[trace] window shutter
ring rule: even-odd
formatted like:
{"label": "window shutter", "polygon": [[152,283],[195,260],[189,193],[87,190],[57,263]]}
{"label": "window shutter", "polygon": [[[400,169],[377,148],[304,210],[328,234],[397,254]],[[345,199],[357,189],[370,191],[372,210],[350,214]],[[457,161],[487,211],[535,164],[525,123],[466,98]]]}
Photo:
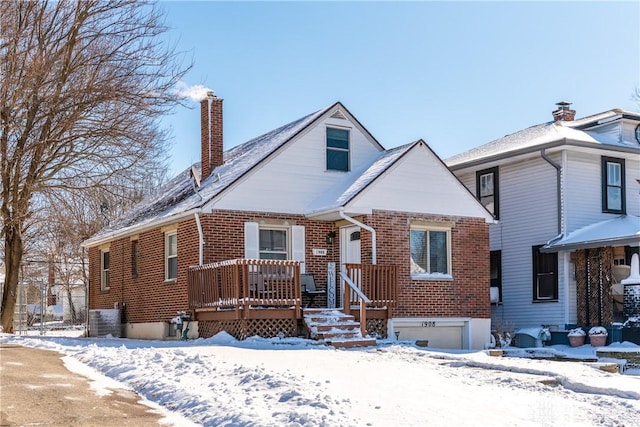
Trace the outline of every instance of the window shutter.
{"label": "window shutter", "polygon": [[292,259],[296,261],[300,261],[300,269],[301,275],[305,273],[305,226],[292,226],[291,230],[292,236],[292,248],[291,246]]}
{"label": "window shutter", "polygon": [[255,222],[245,222],[244,226],[245,242],[245,258],[250,259],[259,259],[259,224]]}

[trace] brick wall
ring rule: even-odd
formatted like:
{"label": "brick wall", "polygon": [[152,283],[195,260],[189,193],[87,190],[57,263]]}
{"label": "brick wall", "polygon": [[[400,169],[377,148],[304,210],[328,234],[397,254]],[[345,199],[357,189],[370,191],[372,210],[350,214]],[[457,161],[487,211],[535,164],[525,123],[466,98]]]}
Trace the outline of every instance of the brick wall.
{"label": "brick wall", "polygon": [[[411,214],[403,212],[376,211],[362,221],[374,227],[377,234],[377,264],[397,264],[399,271],[398,303],[392,314],[396,317],[463,317],[490,318],[489,281],[489,226],[481,219],[461,217],[448,217]],[[410,273],[409,227],[412,220],[435,222],[452,223],[451,236],[451,262],[453,280],[411,280]],[[362,231],[363,262],[369,262],[371,242],[370,233]]]}
{"label": "brick wall", "polygon": [[[167,321],[175,316],[177,311],[188,309],[187,271],[189,266],[197,265],[199,256],[199,239],[195,218],[180,222],[177,231],[178,257],[178,276],[175,282],[165,282],[164,261],[165,233],[159,228],[139,234],[139,275],[132,278],[131,258],[131,237],[110,242],[110,289],[105,291],[100,290],[100,250],[96,247],[89,249],[90,267],[90,309],[113,308],[115,302],[123,309],[123,322],[133,323]],[[244,258],[244,223],[248,221],[286,221],[291,225],[305,225],[306,251],[306,272],[315,274],[318,289],[326,289],[326,265],[331,259],[331,249],[328,256],[312,256],[312,248],[327,248],[326,235],[335,228],[333,223],[311,221],[300,216],[234,211],[222,211],[201,215],[200,219],[205,239],[203,258],[206,263],[238,258]],[[315,302],[322,304],[327,302],[318,297]]]}
{"label": "brick wall", "polygon": [[[488,225],[481,219],[419,215],[400,212],[374,211],[373,215],[359,218],[363,222],[375,228],[377,233],[377,263],[382,264],[397,264],[399,268],[399,300],[393,316],[401,317],[418,317],[425,316],[490,318],[489,285],[489,244]],[[166,321],[175,316],[177,310],[187,310],[187,271],[189,266],[198,264],[198,232],[194,218],[180,222],[177,230],[178,256],[178,277],[176,282],[164,283],[164,232],[159,228],[139,234],[139,277],[132,277],[131,258],[131,239],[127,237],[110,243],[110,291],[100,291],[100,250],[90,247],[90,308],[113,308],[115,302],[124,307],[123,322],[149,322]],[[244,257],[244,223],[248,221],[276,221],[305,226],[306,250],[306,271],[315,275],[318,289],[326,289],[326,271],[328,262],[339,262],[339,232],[332,248],[326,244],[326,234],[336,230],[334,223],[308,220],[302,216],[240,211],[218,211],[200,216],[205,239],[204,250],[204,263]],[[454,224],[451,232],[453,281],[410,280],[409,225],[411,220],[442,221]],[[363,229],[361,235],[362,263],[371,263],[371,234]],[[327,248],[327,256],[313,256],[312,248]],[[316,303],[326,305],[326,299],[318,297]]]}

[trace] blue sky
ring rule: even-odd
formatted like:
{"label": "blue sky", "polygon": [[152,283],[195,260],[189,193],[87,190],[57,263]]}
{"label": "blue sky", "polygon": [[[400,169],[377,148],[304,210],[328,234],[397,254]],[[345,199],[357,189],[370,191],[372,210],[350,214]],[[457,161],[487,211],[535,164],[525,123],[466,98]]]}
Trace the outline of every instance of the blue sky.
{"label": "blue sky", "polygon": [[[195,62],[183,83],[188,87],[200,85],[213,89],[224,101],[224,140],[227,149],[340,100],[386,149],[423,138],[442,159],[519,130],[551,119],[557,101],[570,101],[580,117],[617,107],[639,112],[640,105],[631,96],[640,83],[640,2],[189,2],[160,2],[171,30],[166,37]],[[173,175],[199,160],[200,121],[198,103],[194,101],[192,109],[180,107],[163,121],[174,137],[170,164]]]}

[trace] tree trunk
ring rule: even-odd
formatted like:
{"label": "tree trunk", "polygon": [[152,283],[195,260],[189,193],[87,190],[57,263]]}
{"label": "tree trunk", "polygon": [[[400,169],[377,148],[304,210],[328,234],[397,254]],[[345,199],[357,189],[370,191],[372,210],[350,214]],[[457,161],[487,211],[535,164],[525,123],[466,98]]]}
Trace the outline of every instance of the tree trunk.
{"label": "tree trunk", "polygon": [[5,250],[6,272],[2,302],[2,309],[1,320],[3,332],[8,333],[14,333],[13,323],[18,290],[20,266],[24,248],[22,238],[20,231],[10,224],[5,224],[5,228],[4,232],[5,238]]}

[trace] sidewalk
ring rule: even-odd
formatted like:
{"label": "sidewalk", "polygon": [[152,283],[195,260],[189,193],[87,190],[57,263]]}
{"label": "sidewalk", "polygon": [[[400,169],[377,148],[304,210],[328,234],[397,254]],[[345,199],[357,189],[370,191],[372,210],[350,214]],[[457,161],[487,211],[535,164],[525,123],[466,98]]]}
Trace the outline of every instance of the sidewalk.
{"label": "sidewalk", "polygon": [[61,359],[62,354],[52,351],[23,347],[11,344],[0,345],[0,426],[44,425],[49,426],[150,426],[167,425],[161,421],[162,416],[149,407],[139,403],[140,397],[131,391],[119,389],[106,396],[101,396],[91,389],[87,378],[71,372],[65,368]]}

